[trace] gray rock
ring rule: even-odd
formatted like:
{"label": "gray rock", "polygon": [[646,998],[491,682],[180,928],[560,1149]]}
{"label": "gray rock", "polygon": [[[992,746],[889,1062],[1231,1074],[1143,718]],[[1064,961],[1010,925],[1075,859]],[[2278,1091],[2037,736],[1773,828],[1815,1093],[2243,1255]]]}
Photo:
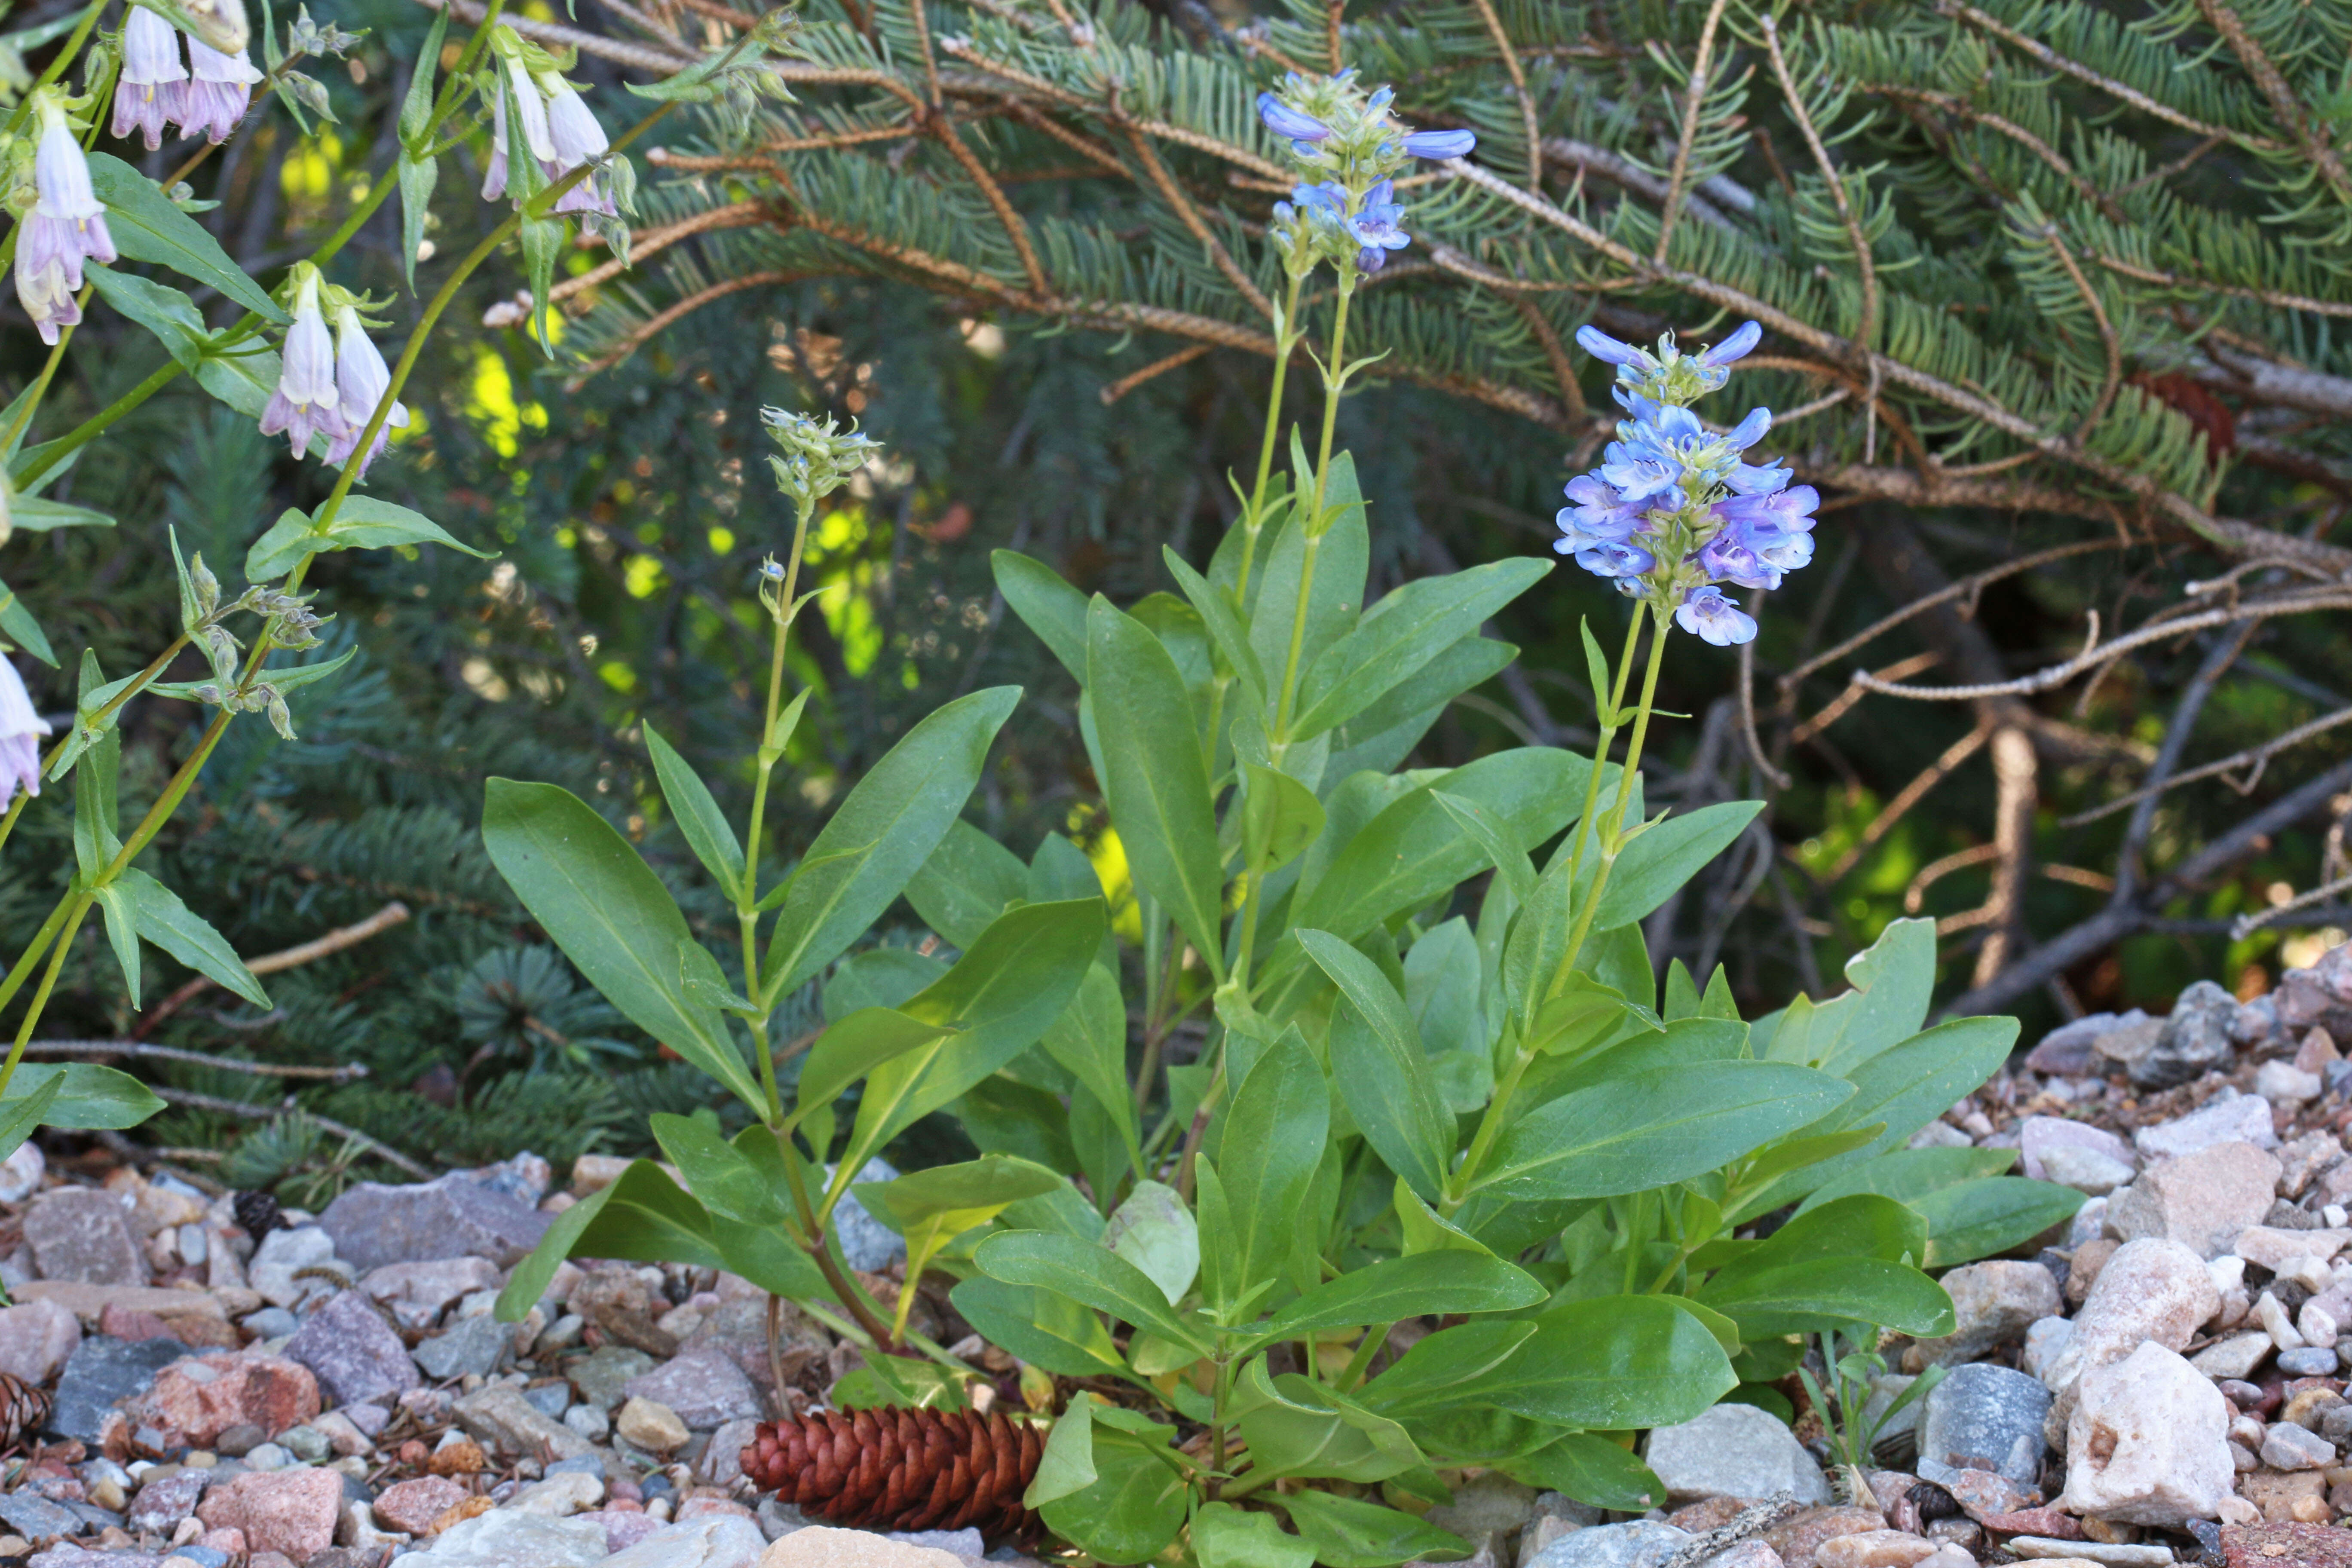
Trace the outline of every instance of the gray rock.
{"label": "gray rock", "polygon": [[66,1506],[28,1491],[19,1491],[0,1496],[0,1518],[13,1532],[33,1542],[76,1535],[82,1530],[82,1520]]}
{"label": "gray rock", "polygon": [[601,1406],[591,1403],[572,1404],[563,1413],[561,1418],[565,1426],[592,1443],[603,1443],[609,1436],[611,1426],[610,1417]]}
{"label": "gray rock", "polygon": [[2336,1447],[2326,1437],[2292,1422],[2279,1421],[2268,1426],[2259,1454],[2265,1464],[2284,1471],[2316,1469],[2333,1467],[2336,1461]]}
{"label": "gray rock", "polygon": [[[768,1539],[755,1521],[737,1514],[706,1516],[659,1529],[633,1546],[597,1562],[596,1568],[751,1568],[765,1549]],[[978,1555],[976,1531],[961,1532],[974,1538],[974,1558]],[[892,1536],[892,1540],[913,1540],[905,1536]],[[943,1535],[949,1532],[932,1531],[925,1535]]]}
{"label": "gray rock", "polygon": [[448,1331],[418,1343],[413,1354],[416,1363],[435,1381],[446,1381],[468,1375],[487,1376],[496,1371],[512,1347],[513,1329],[488,1313],[460,1318]]}
{"label": "gray rock", "polygon": [[2277,1364],[2282,1372],[2291,1376],[2331,1376],[2337,1371],[2339,1359],[2337,1351],[2332,1348],[2305,1347],[2280,1352],[2277,1358]]}
{"label": "gray rock", "polygon": [[266,1340],[289,1337],[299,1331],[302,1321],[293,1312],[284,1307],[269,1306],[246,1315],[239,1322],[257,1338]]}
{"label": "gray rock", "polygon": [[361,1291],[346,1290],[339,1293],[303,1322],[284,1346],[285,1356],[310,1368],[318,1380],[324,1404],[329,1407],[371,1402],[419,1386],[419,1379],[404,1342]]}
{"label": "gray rock", "polygon": [[419,1329],[433,1327],[446,1306],[475,1291],[497,1289],[500,1282],[499,1270],[486,1258],[467,1258],[390,1265],[369,1271],[359,1283],[362,1289],[390,1306],[397,1321],[404,1327]]}
{"label": "gray rock", "polygon": [[2215,1380],[2247,1378],[2275,1348],[2268,1332],[2249,1331],[2223,1337],[2190,1358],[2193,1367]]}
{"label": "gray rock", "polygon": [[2045,1035],[2028,1055],[2025,1065],[2032,1070],[2048,1075],[2079,1077],[2095,1069],[2097,1042],[2104,1037],[2146,1021],[2146,1015],[2137,1009],[2122,1016],[2112,1013],[2092,1014],[2073,1021]]}
{"label": "gray rock", "polygon": [[161,1369],[188,1354],[187,1347],[170,1338],[131,1342],[107,1336],[85,1336],[68,1362],[56,1391],[51,1431],[94,1445],[100,1438],[104,1419],[116,1402],[145,1393]]}
{"label": "gray rock", "polygon": [[2135,1170],[2123,1161],[2095,1149],[2063,1144],[2048,1151],[2043,1159],[2042,1178],[2080,1191],[2090,1196],[2103,1196],[2131,1181]]}
{"label": "gray rock", "polygon": [[509,1197],[528,1207],[535,1207],[544,1197],[553,1174],[549,1162],[527,1150],[504,1162],[462,1173],[463,1176],[492,1191]]}
{"label": "gray rock", "polygon": [[32,1384],[46,1384],[57,1373],[80,1342],[82,1333],[76,1313],[54,1300],[38,1300],[0,1309],[0,1369]]}
{"label": "gray rock", "polygon": [[492,1384],[456,1402],[453,1415],[467,1433],[485,1446],[505,1453],[539,1458],[547,1453],[560,1459],[574,1458],[592,1452],[591,1445],[570,1427],[551,1420],[525,1400],[517,1387],[507,1384]]}
{"label": "gray rock", "polygon": [[627,1380],[622,1390],[625,1398],[642,1398],[667,1406],[692,1430],[709,1430],[733,1420],[755,1417],[762,1414],[760,1399],[749,1378],[732,1360],[715,1349],[684,1352],[667,1364]]}
{"label": "gray rock", "polygon": [[562,1382],[525,1387],[523,1391],[526,1401],[552,1419],[562,1419],[572,1403],[569,1387]]}
{"label": "gray rock", "polygon": [[33,1250],[35,1265],[41,1278],[103,1285],[143,1286],[149,1281],[146,1261],[130,1225],[128,1212],[115,1194],[84,1188],[57,1188],[34,1199],[22,1223],[23,1239]]}
{"label": "gray rock", "polygon": [[[877,1273],[905,1254],[905,1240],[876,1221],[855,1195],[855,1183],[877,1183],[896,1180],[900,1173],[878,1157],[870,1160],[860,1170],[850,1192],[835,1209],[834,1226],[844,1257],[853,1269]],[[835,1167],[827,1166],[827,1180],[831,1179]]]}
{"label": "gray rock", "polygon": [[2028,1328],[2020,1359],[2021,1368],[2037,1378],[2043,1377],[2046,1370],[2063,1351],[2073,1333],[2072,1321],[2063,1317],[2052,1316],[2038,1321]]}
{"label": "gray rock", "polygon": [[2036,1115],[2024,1118],[2017,1126],[2022,1173],[2035,1179],[2050,1179],[2044,1165],[2053,1150],[2066,1148],[2097,1152],[2133,1169],[2137,1163],[2130,1145],[2116,1134],[2089,1124],[2055,1117]]}
{"label": "gray rock", "polygon": [[565,1369],[582,1401],[609,1414],[628,1397],[625,1388],[629,1381],[653,1371],[657,1364],[654,1358],[643,1352],[625,1347],[607,1345],[597,1348]]}
{"label": "gray rock", "polygon": [[2039,1380],[2015,1370],[1987,1363],[1955,1367],[1926,1398],[1915,1472],[1924,1479],[1946,1484],[1961,1469],[1991,1469],[2023,1485],[2035,1485],[2041,1474],[2043,1448],[2043,1423],[2053,1395]]}
{"label": "gray rock", "polygon": [[495,1510],[463,1521],[437,1536],[428,1551],[414,1559],[421,1568],[580,1568],[604,1563],[609,1555],[603,1524],[575,1518],[556,1519],[514,1510]]}
{"label": "gray rock", "polygon": [[764,1537],[772,1542],[795,1531],[809,1527],[809,1522],[796,1507],[780,1501],[772,1495],[761,1499],[756,1512],[756,1520]]}
{"label": "gray rock", "polygon": [[2131,1081],[2141,1088],[2162,1089],[2190,1082],[2210,1069],[2229,1068],[2233,1053],[2231,1033],[2240,1005],[2231,994],[2211,980],[2199,980],[2182,991],[2152,1047],[2127,1068]]}
{"label": "gray rock", "polygon": [[2142,1127],[2134,1133],[2134,1144],[2141,1155],[2149,1160],[2178,1159],[2225,1142],[2243,1142],[2270,1150],[2278,1147],[2270,1102],[2260,1096],[2239,1095],[2226,1090],[2192,1113],[2165,1122]]}
{"label": "gray rock", "polygon": [[325,1268],[337,1260],[333,1239],[319,1226],[306,1226],[272,1232],[264,1237],[247,1270],[252,1288],[278,1307],[291,1308],[310,1295],[333,1289],[331,1282],[316,1275],[297,1279],[304,1270]]}
{"label": "gray rock", "polygon": [[464,1174],[452,1174],[428,1183],[394,1185],[362,1182],[344,1191],[320,1217],[320,1224],[334,1240],[337,1253],[358,1268],[371,1270],[389,1264],[473,1257],[486,1258],[500,1268],[509,1268],[535,1247],[554,1217]]}
{"label": "gray rock", "polygon": [[1820,1468],[1782,1422],[1759,1406],[1727,1403],[1714,1407],[1689,1422],[1652,1431],[1647,1444],[1646,1461],[1666,1487],[1671,1502],[1682,1503],[1717,1497],[1759,1499],[1787,1489],[1802,1504],[1829,1503],[1832,1495]]}
{"label": "gray rock", "polygon": [[1969,1264],[1949,1270],[1940,1281],[1954,1303],[1957,1325],[1951,1336],[1919,1342],[1906,1357],[1906,1370],[1917,1371],[1930,1364],[1954,1364],[1974,1361],[1998,1346],[2020,1339],[2035,1321],[2060,1314],[2063,1302],[2056,1278],[2040,1263],[1996,1259]]}
{"label": "gray rock", "polygon": [[1652,1520],[1636,1521],[1580,1530],[1553,1541],[1523,1568],[1657,1568],[1694,1538],[1688,1532]]}
{"label": "gray rock", "polygon": [[889,1531],[885,1538],[898,1543],[921,1549],[942,1551],[974,1564],[982,1560],[987,1549],[979,1530],[969,1528],[958,1531],[929,1530],[918,1531]]}

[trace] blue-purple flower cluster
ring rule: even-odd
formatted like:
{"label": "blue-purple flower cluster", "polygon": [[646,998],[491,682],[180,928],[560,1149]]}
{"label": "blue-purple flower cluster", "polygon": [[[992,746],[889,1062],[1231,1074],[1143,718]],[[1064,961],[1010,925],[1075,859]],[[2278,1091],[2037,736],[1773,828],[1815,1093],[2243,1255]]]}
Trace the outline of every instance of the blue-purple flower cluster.
{"label": "blue-purple flower cluster", "polygon": [[1323,177],[1297,184],[1290,200],[1274,206],[1276,239],[1294,276],[1303,276],[1323,258],[1363,275],[1381,269],[1389,253],[1410,246],[1402,206],[1394,200],[1394,174],[1414,159],[1443,160],[1465,156],[1475,147],[1475,134],[1466,130],[1405,132],[1389,118],[1394,92],[1385,86],[1366,94],[1355,86],[1353,68],[1328,78],[1308,78],[1291,72],[1279,91],[1261,92],[1256,103],[1261,121],[1276,134],[1288,139],[1293,158],[1306,170]]}
{"label": "blue-purple flower cluster", "polygon": [[1586,326],[1576,334],[1581,348],[1618,368],[1614,396],[1632,417],[1621,420],[1598,468],[1568,482],[1555,549],[1628,595],[1673,612],[1682,628],[1717,647],[1747,643],[1756,635],[1756,622],[1724,595],[1717,584],[1768,590],[1811,560],[1816,490],[1790,483],[1791,471],[1778,462],[1752,463],[1744,457],[1771,427],[1771,411],[1757,407],[1727,432],[1713,433],[1688,405],[1727,382],[1730,365],[1754,349],[1762,333],[1752,321],[1696,356],[1683,354],[1668,332],[1654,355]]}

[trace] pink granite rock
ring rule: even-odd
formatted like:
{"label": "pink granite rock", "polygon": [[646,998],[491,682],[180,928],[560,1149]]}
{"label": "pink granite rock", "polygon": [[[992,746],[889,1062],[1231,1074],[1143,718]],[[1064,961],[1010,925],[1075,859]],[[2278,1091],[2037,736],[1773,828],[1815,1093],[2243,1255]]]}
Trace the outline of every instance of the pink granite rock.
{"label": "pink granite rock", "polygon": [[242,1531],[249,1552],[279,1552],[299,1563],[331,1546],[342,1496],[342,1476],[325,1468],[297,1468],[272,1472],[247,1472],[209,1493],[198,1506],[197,1515],[207,1527]]}

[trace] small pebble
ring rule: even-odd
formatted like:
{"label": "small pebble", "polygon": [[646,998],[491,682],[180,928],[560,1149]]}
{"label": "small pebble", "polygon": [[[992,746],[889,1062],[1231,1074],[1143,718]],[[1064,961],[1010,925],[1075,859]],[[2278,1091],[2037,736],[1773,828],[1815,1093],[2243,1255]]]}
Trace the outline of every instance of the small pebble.
{"label": "small pebble", "polygon": [[2275,1360],[2282,1372],[2294,1376],[2331,1376],[2337,1370],[2338,1357],[2336,1350],[2313,1347],[2282,1351]]}

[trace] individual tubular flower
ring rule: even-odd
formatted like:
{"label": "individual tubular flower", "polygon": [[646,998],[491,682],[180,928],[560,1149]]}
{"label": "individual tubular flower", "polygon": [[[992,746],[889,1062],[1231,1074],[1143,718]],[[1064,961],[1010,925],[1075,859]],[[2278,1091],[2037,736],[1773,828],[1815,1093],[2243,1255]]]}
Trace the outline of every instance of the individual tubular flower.
{"label": "individual tubular flower", "polygon": [[[369,338],[356,306],[346,302],[336,312],[336,382],[342,428],[332,437],[326,459],[330,465],[342,465],[352,457],[361,437],[391,387],[391,374],[380,352]],[[404,404],[394,400],[359,465],[359,477],[363,478],[370,464],[385,450],[391,428],[407,428],[411,417]]]}
{"label": "individual tubular flower", "polygon": [[1758,624],[1713,586],[1691,588],[1675,613],[1676,623],[1685,630],[1715,646],[1727,647],[1747,643],[1755,637]]}
{"label": "individual tubular flower", "polygon": [[306,454],[313,433],[324,433],[331,443],[352,436],[341,410],[342,395],[336,381],[336,353],[320,300],[321,279],[317,268],[302,262],[296,267],[292,321],[284,342],[280,379],[261,416],[258,428],[264,436],[288,433],[297,458]]}
{"label": "individual tubular flower", "polygon": [[1623,542],[1643,526],[1643,510],[1600,478],[1587,474],[1568,481],[1565,493],[1573,505],[1559,510],[1555,520],[1564,537],[1553,545],[1559,553],[1572,553],[1602,543]]}
{"label": "individual tubular flower", "polygon": [[1347,219],[1349,235],[1360,247],[1356,261],[1360,272],[1377,272],[1384,264],[1387,252],[1409,247],[1412,238],[1401,227],[1404,209],[1393,200],[1393,181],[1383,179],[1368,190],[1360,206]]}
{"label": "individual tubular flower", "polygon": [[1476,136],[1466,129],[1409,132],[1403,140],[1402,150],[1407,155],[1423,160],[1441,161],[1465,157],[1476,147]]}
{"label": "individual tubular flower", "polygon": [[0,809],[8,806],[19,787],[34,797],[40,794],[39,737],[52,733],[51,725],[37,715],[25,685],[12,660],[0,657]]}
{"label": "individual tubular flower", "polygon": [[42,125],[33,161],[36,200],[20,222],[14,273],[19,299],[47,344],[57,344],[61,328],[78,324],[82,317],[74,295],[82,288],[84,258],[112,263],[117,258],[101,204],[95,196],[86,159],[68,118],[62,97],[52,88],[37,93],[34,107]]}
{"label": "individual tubular flower", "polygon": [[555,163],[557,156],[544,92],[521,54],[522,39],[503,21],[492,32],[492,49],[499,60],[500,73],[492,79],[499,90],[493,91],[494,121],[492,151],[482,191],[484,200],[497,200],[506,195],[513,130],[509,121],[508,99],[512,97],[524,146],[544,171]]}
{"label": "individual tubular flower", "polygon": [[263,74],[253,66],[245,48],[231,54],[220,53],[192,35],[186,40],[191,69],[189,80],[170,89],[167,98],[169,118],[178,122],[183,135],[193,136],[202,132],[215,146],[224,142],[249,110],[252,87],[263,80]]}
{"label": "individual tubular flower", "polygon": [[129,10],[121,36],[122,60],[115,91],[110,133],[120,139],[139,132],[150,152],[160,149],[165,122],[190,72],[181,58],[179,37],[169,22],[147,7],[133,5]]}
{"label": "individual tubular flower", "polygon": [[[551,180],[604,156],[609,150],[609,141],[598,121],[575,89],[560,77],[542,77],[541,81],[550,89],[547,103],[548,128],[554,156],[547,174]],[[557,200],[553,212],[593,212],[615,218],[619,213],[607,185],[607,176],[600,170],[579,182]]]}
{"label": "individual tubular flower", "polygon": [[1332,134],[1332,128],[1312,116],[1287,106],[1273,91],[1262,91],[1256,99],[1256,109],[1262,122],[1276,134],[1297,142],[1318,143]]}

